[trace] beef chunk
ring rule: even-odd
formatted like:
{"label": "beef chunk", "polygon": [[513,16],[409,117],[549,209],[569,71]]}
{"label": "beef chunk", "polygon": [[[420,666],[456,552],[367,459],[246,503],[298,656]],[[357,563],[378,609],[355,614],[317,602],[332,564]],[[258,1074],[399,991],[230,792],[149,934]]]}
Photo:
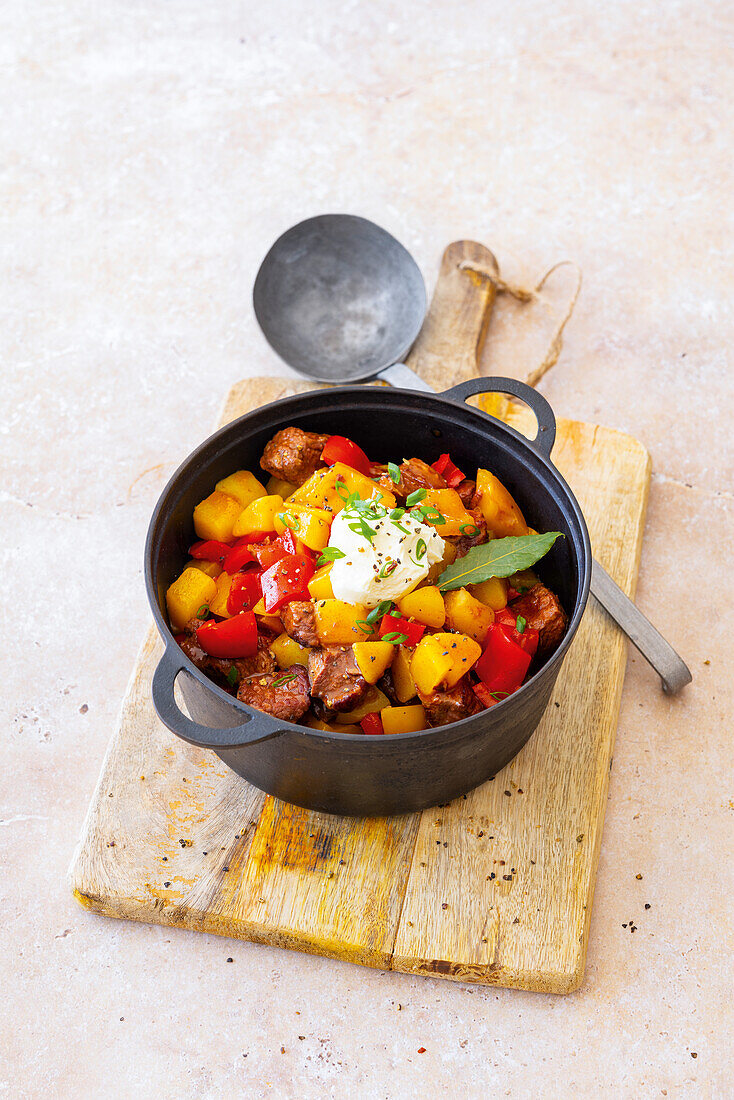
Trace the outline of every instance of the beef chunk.
{"label": "beef chunk", "polygon": [[309,601],[293,601],[280,608],[280,617],[286,632],[300,644],[306,646],[319,646],[319,640],[316,628],[316,622],[313,603]]}
{"label": "beef chunk", "polygon": [[555,650],[564,635],[568,622],[568,617],[564,611],[557,596],[541,583],[537,583],[529,591],[512,601],[509,606],[516,615],[524,617],[528,628],[536,629],[539,633],[538,656],[544,656]]}
{"label": "beef chunk", "polygon": [[184,628],[185,636],[181,643],[181,649],[197,668],[213,677],[220,686],[233,693],[234,688],[229,678],[232,668],[236,670],[238,681],[253,674],[268,673],[274,670],[276,666],[275,659],[269,648],[269,640],[263,637],[258,637],[258,649],[256,654],[249,658],[231,659],[215,658],[207,654],[198,642],[196,631],[204,621],[196,618],[189,621]]}
{"label": "beef chunk", "polygon": [[479,531],[474,535],[464,535],[448,538],[455,544],[457,551],[457,557],[462,557],[474,546],[486,543],[488,535],[486,522],[482,514],[478,508],[468,509],[473,521]]}
{"label": "beef chunk", "polygon": [[355,660],[351,646],[326,646],[310,652],[308,668],[311,685],[311,692],[315,699],[320,699],[328,710],[337,711],[348,711],[357,706],[367,693],[369,686],[361,674]]}
{"label": "beef chunk", "polygon": [[309,682],[308,674],[303,666],[295,665],[286,671],[269,672],[262,675],[251,675],[241,681],[236,695],[240,701],[259,710],[263,711],[282,721],[297,722],[306,712],[310,705]]}
{"label": "beef chunk", "polygon": [[323,464],[321,454],[329,436],[305,431],[293,426],[280,431],[267,443],[260,462],[261,467],[270,474],[297,486],[301,485]]}
{"label": "beef chunk", "polygon": [[459,495],[465,508],[469,509],[474,506],[474,498],[476,494],[476,482],[470,479],[465,479],[456,487],[456,491]]}
{"label": "beef chunk", "polygon": [[427,694],[419,693],[419,698],[425,709],[428,726],[435,727],[444,725],[461,720],[483,709],[472,689],[467,677],[463,676],[452,689],[445,691],[437,691]]}
{"label": "beef chunk", "polygon": [[444,477],[420,458],[411,458],[404,460],[400,467],[400,482],[397,486],[393,485],[392,490],[398,497],[405,498],[419,488],[432,489],[444,489],[448,487]]}

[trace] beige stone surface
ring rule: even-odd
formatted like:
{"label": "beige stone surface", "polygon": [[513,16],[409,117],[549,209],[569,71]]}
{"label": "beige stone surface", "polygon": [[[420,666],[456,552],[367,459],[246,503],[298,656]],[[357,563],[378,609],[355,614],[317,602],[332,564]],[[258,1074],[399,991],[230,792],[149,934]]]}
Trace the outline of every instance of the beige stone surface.
{"label": "beige stone surface", "polygon": [[[0,454],[3,753],[0,777],[1,1094],[10,1097],[254,1097],[731,1096],[731,670],[733,510],[731,197],[734,22],[730,3],[447,4],[232,3],[6,2],[0,5],[2,290]],[[642,659],[633,654],[628,667],[592,926],[587,981],[566,999],[434,982],[211,937],[107,921],[80,910],[68,893],[64,876],[148,615],[141,574],[142,547],[149,513],[168,474],[209,428],[229,384],[246,374],[287,373],[260,336],[249,302],[254,273],[272,238],[302,216],[340,209],[372,217],[405,241],[430,283],[446,242],[472,236],[494,248],[507,275],[533,281],[554,261],[571,256],[584,270],[584,287],[558,364],[540,386],[561,414],[609,424],[638,436],[651,451],[655,470],[638,599],[690,662],[695,680],[681,699],[665,699]],[[541,359],[552,313],[500,299],[485,355],[485,369],[521,373]],[[568,274],[554,276],[550,306],[562,308]]]}

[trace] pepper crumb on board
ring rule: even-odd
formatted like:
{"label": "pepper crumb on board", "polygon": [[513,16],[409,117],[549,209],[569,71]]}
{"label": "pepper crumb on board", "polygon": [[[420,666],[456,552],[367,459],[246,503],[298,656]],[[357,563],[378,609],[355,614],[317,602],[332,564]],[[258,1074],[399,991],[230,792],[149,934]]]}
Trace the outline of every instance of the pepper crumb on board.
{"label": "pepper crumb on board", "polygon": [[511,794],[510,790],[505,790],[504,793],[505,796],[511,796]]}
{"label": "pepper crumb on board", "polygon": [[[697,1052],[691,1052],[691,1057],[695,1059],[697,1058]],[[707,661],[706,663],[708,663]]]}
{"label": "pepper crumb on board", "polygon": [[418,1048],[417,1053],[421,1054],[426,1052],[426,1048],[424,1047],[420,1047],[422,1048]]}
{"label": "pepper crumb on board", "polygon": [[635,877],[636,877],[637,880],[642,880],[643,877],[641,873],[637,873]]}
{"label": "pepper crumb on board", "polygon": [[226,962],[229,963],[233,963],[233,957],[227,957]]}
{"label": "pepper crumb on board", "polygon": [[648,910],[651,908],[651,904],[649,903],[645,903],[644,909]]}
{"label": "pepper crumb on board", "polygon": [[484,835],[484,831],[482,830],[480,830],[477,835],[479,837],[483,837]]}
{"label": "pepper crumb on board", "polygon": [[167,888],[171,886],[171,882],[169,881],[164,881],[163,886],[164,884],[164,888]]}
{"label": "pepper crumb on board", "polygon": [[442,909],[444,910],[448,909],[448,904],[446,903],[442,903]]}
{"label": "pepper crumb on board", "polygon": [[88,713],[88,705],[85,703],[81,705],[79,709],[79,713],[84,714]]}

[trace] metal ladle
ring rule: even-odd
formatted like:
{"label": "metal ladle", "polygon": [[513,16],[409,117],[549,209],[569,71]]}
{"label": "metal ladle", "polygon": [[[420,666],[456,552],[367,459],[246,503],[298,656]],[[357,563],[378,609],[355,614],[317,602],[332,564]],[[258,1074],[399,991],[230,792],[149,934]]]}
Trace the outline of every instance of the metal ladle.
{"label": "metal ladle", "polygon": [[[258,271],[253,290],[254,309],[263,333],[276,352],[296,371],[324,383],[349,384],[378,378],[395,387],[432,393],[436,391],[402,362],[417,338],[426,315],[427,299],[422,275],[411,255],[395,238],[370,221],[351,215],[322,215],[301,222],[284,233],[269,250]],[[591,592],[660,676],[665,693],[675,694],[693,679],[687,665],[596,560],[592,564]]]}

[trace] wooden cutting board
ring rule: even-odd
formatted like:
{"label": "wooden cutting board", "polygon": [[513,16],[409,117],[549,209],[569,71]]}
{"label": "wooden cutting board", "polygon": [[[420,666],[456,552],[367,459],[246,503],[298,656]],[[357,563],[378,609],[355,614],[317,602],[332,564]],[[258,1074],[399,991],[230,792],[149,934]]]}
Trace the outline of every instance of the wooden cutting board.
{"label": "wooden cutting board", "polygon": [[[541,725],[517,758],[491,781],[449,805],[394,818],[351,819],[310,812],[281,802],[244,783],[209,752],[190,747],[158,723],[150,698],[150,681],[162,648],[153,627],[142,645],[69,875],[75,895],[85,907],[109,916],[168,924],[311,952],[374,967],[533,990],[566,993],[578,988],[583,976],[594,885],[626,657],[625,638],[591,599]],[[595,555],[627,593],[634,596],[650,474],[648,452],[632,437],[601,427],[560,419],[553,458],[579,498],[587,520]],[[494,293],[491,284],[457,269],[463,257],[492,265],[492,254],[472,242],[456,242],[445,253],[429,316],[409,363],[440,389],[475,375]],[[222,424],[267,401],[311,388],[308,383],[253,378],[234,386],[227,399]],[[492,410],[532,436],[532,417],[524,408],[490,398]]]}

